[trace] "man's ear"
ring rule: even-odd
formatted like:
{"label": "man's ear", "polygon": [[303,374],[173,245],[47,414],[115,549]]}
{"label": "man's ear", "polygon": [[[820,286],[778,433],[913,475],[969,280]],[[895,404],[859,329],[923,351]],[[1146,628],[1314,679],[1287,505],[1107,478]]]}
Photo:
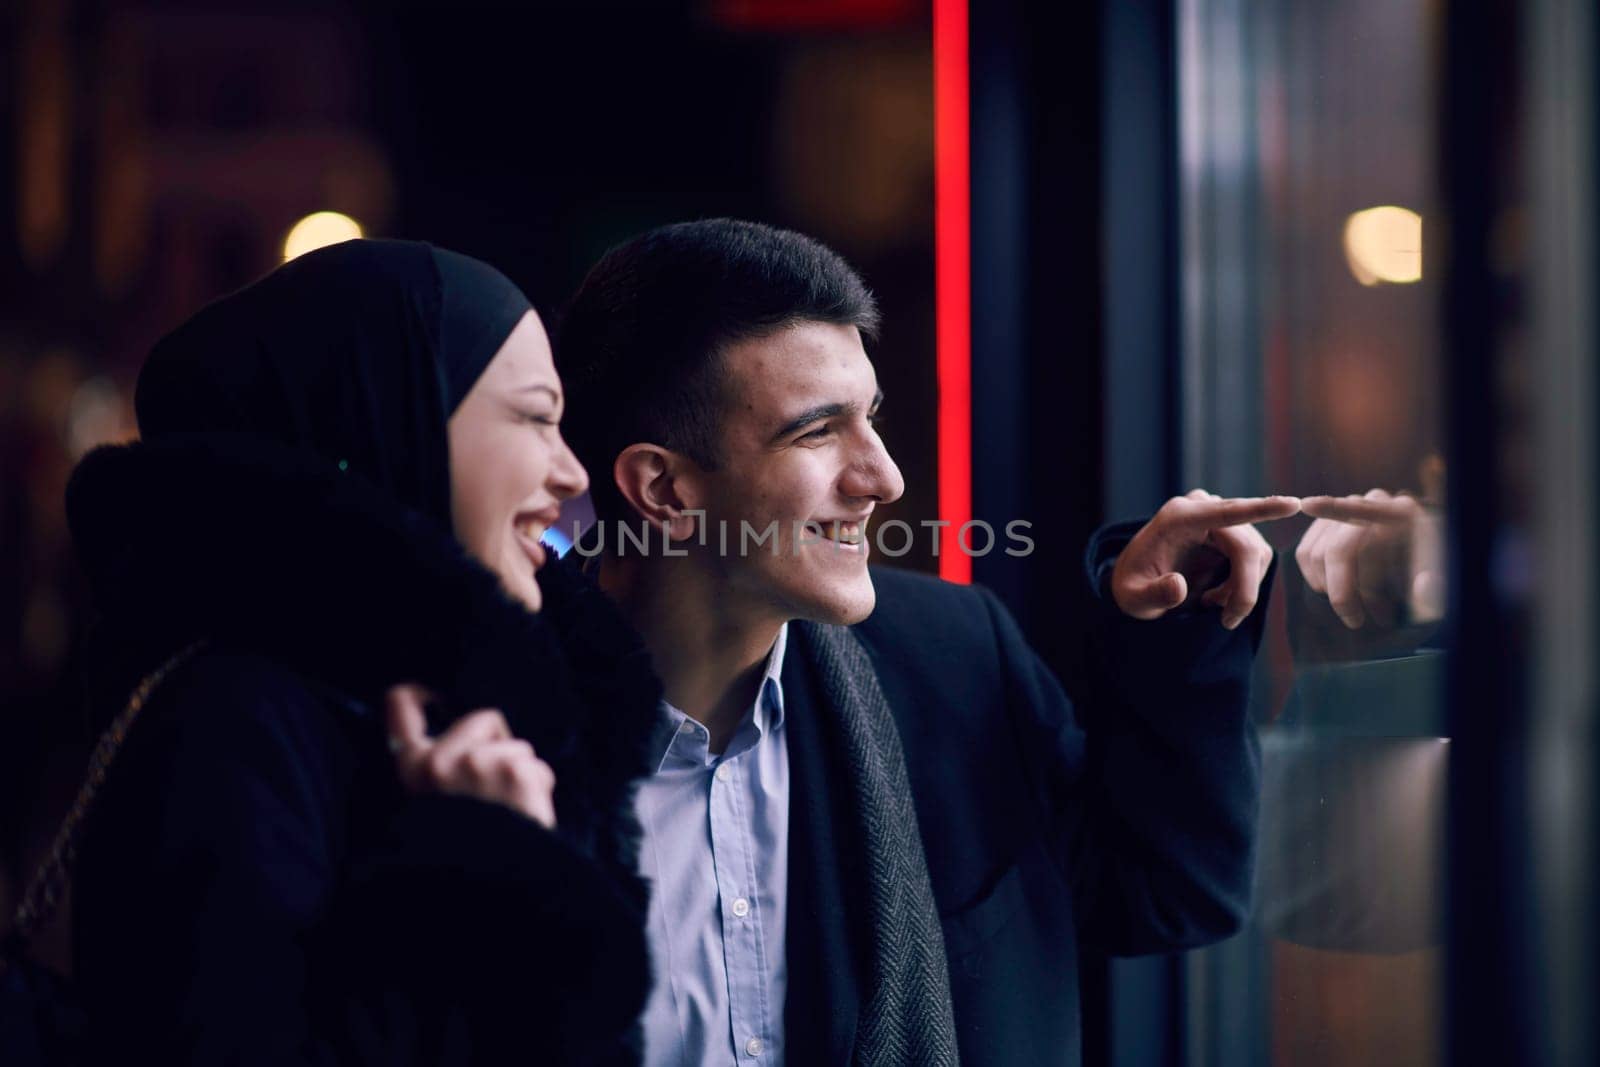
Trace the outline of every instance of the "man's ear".
{"label": "man's ear", "polygon": [[613,478],[620,493],[637,514],[643,517],[652,528],[660,528],[664,523],[672,540],[687,540],[695,535],[695,517],[685,513],[699,505],[693,498],[692,480],[682,477],[690,461],[680,454],[654,444],[638,443],[629,446],[619,454],[613,465]]}

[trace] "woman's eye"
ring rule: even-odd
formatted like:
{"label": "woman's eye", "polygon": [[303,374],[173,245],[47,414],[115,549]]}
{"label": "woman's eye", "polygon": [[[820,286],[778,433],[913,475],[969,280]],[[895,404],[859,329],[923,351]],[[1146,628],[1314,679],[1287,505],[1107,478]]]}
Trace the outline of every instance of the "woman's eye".
{"label": "woman's eye", "polygon": [[557,425],[557,421],[553,416],[523,412],[518,413],[520,421],[546,426],[553,426]]}

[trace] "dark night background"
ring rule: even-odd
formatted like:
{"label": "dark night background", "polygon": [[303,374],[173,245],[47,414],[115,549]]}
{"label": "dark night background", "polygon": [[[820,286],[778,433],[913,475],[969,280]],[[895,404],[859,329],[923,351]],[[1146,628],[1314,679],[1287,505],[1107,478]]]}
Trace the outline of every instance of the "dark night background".
{"label": "dark night background", "polygon": [[[1540,421],[1593,351],[1593,326],[1561,302],[1597,290],[1593,218],[1567,210],[1592,188],[1600,133],[1571,121],[1594,91],[1600,31],[1565,33],[1584,0],[1098,1],[970,0],[972,514],[1000,529],[1017,517],[1032,521],[1033,555],[976,559],[973,578],[996,590],[1049,664],[1064,669],[1080,646],[1083,544],[1100,522],[1147,514],[1166,497],[1201,485],[1225,495],[1413,490],[1431,500],[1448,532],[1453,602],[1443,629],[1469,653],[1429,659],[1408,688],[1388,676],[1393,651],[1332,623],[1317,632],[1290,559],[1304,517],[1267,528],[1281,564],[1258,675],[1257,716],[1280,791],[1263,808],[1309,814],[1290,842],[1318,874],[1347,876],[1357,913],[1410,868],[1419,899],[1450,911],[1447,932],[1394,952],[1312,942],[1261,922],[1215,950],[1132,961],[1083,961],[1086,1065],[1449,1062],[1454,1051],[1523,1049],[1592,1029],[1541,1030],[1563,1007],[1592,999],[1594,870],[1592,671],[1533,657],[1534,619],[1593,620],[1594,588],[1534,583],[1542,521],[1594,555],[1593,517],[1534,506],[1575,492],[1558,473],[1595,470]],[[461,0],[217,0],[9,0],[0,9],[0,929],[78,785],[90,746],[74,669],[91,616],[65,527],[61,494],[75,462],[94,445],[132,438],[131,386],[150,344],[200,307],[277,266],[290,227],[313,211],[342,211],[374,236],[425,240],[488,260],[524,288],[548,323],[606,248],[655,224],[733,215],[807,231],[843,253],[880,297],[884,327],[870,352],[886,395],[883,434],[908,487],[879,520],[937,516],[934,0]],[[1319,779],[1272,760],[1275,741],[1319,746],[1364,732],[1428,752],[1428,769],[1373,794],[1339,761]],[[1363,282],[1344,239],[1348,222],[1380,204],[1406,207],[1424,236],[1416,275],[1397,285]],[[1552,678],[1587,700],[1538,734],[1533,699]],[[35,946],[46,963],[68,959],[63,922]],[[924,540],[898,566],[938,569]],[[1447,764],[1452,836],[1439,844]],[[1539,984],[1565,951],[1555,1000]],[[1561,731],[1588,722],[1587,748]]]}
{"label": "dark night background", "polygon": [[[309,212],[334,209],[358,219],[368,235],[423,239],[489,260],[520,283],[548,321],[607,247],[653,224],[725,214],[801,229],[837,247],[879,294],[885,326],[872,354],[886,394],[884,434],[907,479],[907,494],[884,518],[936,514],[931,8],[918,0],[705,0],[693,3],[187,3],[158,0],[25,0],[0,15],[0,99],[14,123],[0,150],[0,534],[0,904],[8,901],[76,787],[87,747],[72,664],[90,617],[61,514],[61,492],[74,461],[93,444],[132,436],[131,386],[150,343],[202,305],[274,267],[289,227]],[[975,210],[973,254],[1000,253],[974,282],[974,451],[978,517],[1031,517],[1039,550],[1029,561],[980,560],[977,575],[1004,593],[1047,653],[1070,644],[1061,622],[1084,539],[1099,517],[1097,122],[1096,40],[1090,18],[1036,62],[1045,39],[1021,32],[1024,4],[973,16],[973,70],[998,92],[973,95],[974,127],[1005,130],[1003,143],[974,136],[974,183],[1003,193],[995,226]],[[935,570],[925,542],[897,564]]]}

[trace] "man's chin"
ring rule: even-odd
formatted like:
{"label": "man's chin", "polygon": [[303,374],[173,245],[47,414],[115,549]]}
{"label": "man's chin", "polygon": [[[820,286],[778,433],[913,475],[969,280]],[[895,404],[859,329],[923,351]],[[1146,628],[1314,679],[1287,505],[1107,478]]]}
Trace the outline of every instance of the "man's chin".
{"label": "man's chin", "polygon": [[809,621],[826,624],[847,626],[862,622],[871,615],[876,603],[875,588],[868,573],[864,572],[846,587],[827,591],[827,595],[810,599],[804,606],[802,617]]}

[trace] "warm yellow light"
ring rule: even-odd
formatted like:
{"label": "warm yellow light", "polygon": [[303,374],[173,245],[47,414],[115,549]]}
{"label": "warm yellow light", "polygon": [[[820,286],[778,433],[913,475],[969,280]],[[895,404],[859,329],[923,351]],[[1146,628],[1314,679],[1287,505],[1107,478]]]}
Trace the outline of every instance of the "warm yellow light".
{"label": "warm yellow light", "polygon": [[330,211],[320,211],[304,217],[291,228],[284,242],[283,257],[286,262],[306,253],[322,247],[361,237],[363,233],[361,226],[353,219],[341,213]]}
{"label": "warm yellow light", "polygon": [[1344,227],[1344,247],[1351,271],[1363,286],[1373,286],[1383,283],[1414,283],[1422,278],[1422,217],[1415,212],[1398,206],[1378,206],[1351,214]]}

